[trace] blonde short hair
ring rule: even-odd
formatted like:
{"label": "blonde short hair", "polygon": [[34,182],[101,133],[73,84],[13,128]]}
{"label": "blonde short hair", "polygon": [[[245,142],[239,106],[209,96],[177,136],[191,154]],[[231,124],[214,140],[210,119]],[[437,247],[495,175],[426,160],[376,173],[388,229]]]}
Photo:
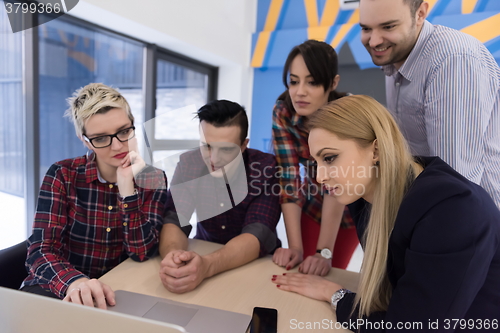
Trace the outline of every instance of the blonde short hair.
{"label": "blonde short hair", "polygon": [[129,104],[123,96],[115,89],[101,83],[91,83],[86,86],[77,90],[73,95],[73,96],[67,99],[70,107],[66,110],[65,115],[67,117],[71,120],[75,127],[76,135],[80,138],[85,134],[85,130],[84,126],[86,121],[92,116],[99,113],[105,113],[110,110],[116,108],[124,109],[133,125],[134,122],[134,118],[131,112]]}

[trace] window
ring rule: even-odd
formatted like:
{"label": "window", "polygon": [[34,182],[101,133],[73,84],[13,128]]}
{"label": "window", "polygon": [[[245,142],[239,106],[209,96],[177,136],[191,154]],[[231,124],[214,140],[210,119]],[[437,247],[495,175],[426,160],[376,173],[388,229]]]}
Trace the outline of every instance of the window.
{"label": "window", "polygon": [[201,66],[172,55],[161,53],[157,63],[156,97],[157,105],[152,127],[154,133],[148,133],[148,136],[153,136],[152,143],[153,158],[156,166],[165,170],[168,179],[171,180],[180,155],[187,150],[199,146],[199,131],[198,126],[199,122],[195,117],[197,110],[209,101],[215,99],[212,83],[216,74],[215,69],[207,66]]}
{"label": "window", "polygon": [[0,145],[0,203],[2,217],[0,221],[0,249],[16,244],[26,238],[25,207],[24,191],[25,181],[24,163],[25,157],[25,148],[23,118],[24,107],[23,90],[22,33],[13,34],[5,11],[0,9]]}
{"label": "window", "polygon": [[[0,198],[3,217],[0,221],[0,249],[13,245],[26,238],[26,226],[31,226],[40,183],[48,168],[55,162],[85,154],[87,149],[76,136],[73,126],[63,115],[68,106],[66,100],[75,90],[92,82],[101,82],[119,89],[129,102],[135,118],[135,127],[139,128],[157,115],[171,117],[170,111],[192,105],[184,110],[194,110],[216,97],[217,69],[185,57],[66,15],[29,30],[31,38],[24,38],[26,31],[13,34],[5,11],[0,11]],[[161,161],[157,165],[165,169],[170,180],[177,161],[172,159],[161,162],[166,156],[176,155],[198,145],[198,132],[197,121],[192,119],[194,111],[190,111],[182,116],[177,112],[174,118],[166,122],[159,121],[157,128],[146,134],[151,156]],[[157,111],[154,106],[155,98],[159,101]],[[26,57],[34,60],[22,62]]]}
{"label": "window", "polygon": [[48,168],[55,162],[65,159],[84,155],[87,150],[75,134],[74,128],[70,121],[62,116],[68,107],[66,99],[72,95],[76,89],[80,88],[92,82],[101,82],[119,89],[129,103],[136,120],[136,128],[145,120],[142,100],[143,58],[143,52],[144,44],[107,32],[101,31],[96,28],[74,23],[70,20],[60,18],[41,25],[39,29],[40,71],[40,114],[39,119],[40,143],[40,181]]}

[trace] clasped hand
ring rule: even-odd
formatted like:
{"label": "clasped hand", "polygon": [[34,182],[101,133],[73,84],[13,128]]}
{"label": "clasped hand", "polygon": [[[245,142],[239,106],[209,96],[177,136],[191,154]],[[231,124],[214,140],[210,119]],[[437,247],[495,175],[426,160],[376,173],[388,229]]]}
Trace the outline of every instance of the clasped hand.
{"label": "clasped hand", "polygon": [[192,251],[176,250],[168,253],[162,261],[159,274],[162,282],[166,289],[174,293],[184,293],[194,289],[207,277],[208,271],[208,266],[205,260],[198,254]]}

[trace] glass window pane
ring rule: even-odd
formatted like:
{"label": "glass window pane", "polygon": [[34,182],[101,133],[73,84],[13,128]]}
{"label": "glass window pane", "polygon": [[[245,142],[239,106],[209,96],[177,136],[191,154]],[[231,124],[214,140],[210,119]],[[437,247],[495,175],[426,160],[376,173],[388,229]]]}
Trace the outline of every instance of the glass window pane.
{"label": "glass window pane", "polygon": [[169,188],[173,175],[181,154],[188,150],[164,150],[162,151],[158,150],[153,152],[154,166],[164,171],[167,177],[168,183]]}
{"label": "glass window pane", "polygon": [[77,138],[72,124],[63,115],[68,106],[66,100],[75,90],[92,82],[101,82],[119,89],[128,101],[136,120],[136,128],[144,121],[144,114],[142,98],[143,52],[143,44],[119,36],[99,31],[91,27],[74,24],[68,19],[59,19],[48,22],[39,28],[40,46],[40,174],[42,178],[50,165],[57,161],[82,155],[86,153],[86,149],[81,141]]}
{"label": "glass window pane", "polygon": [[[157,103],[156,116],[161,116],[155,124],[155,139],[160,140],[199,140],[198,125],[198,119],[193,119],[194,115],[192,112],[175,112],[179,109],[196,111],[207,102],[208,84],[208,75],[200,73],[185,67],[163,60],[159,60],[157,68]],[[188,106],[194,106],[190,108],[184,108]]]}
{"label": "glass window pane", "polygon": [[[154,166],[160,169],[164,170],[167,177],[168,182],[168,186],[170,189],[171,180],[172,182],[174,172],[181,155],[188,150],[166,150],[162,151],[158,150],[153,152]],[[189,236],[190,237],[194,237],[196,234],[197,219],[196,210],[191,217],[190,222],[193,228]]]}
{"label": "glass window pane", "polygon": [[0,249],[16,244],[26,238],[25,202],[24,195],[24,174],[25,147],[23,120],[24,110],[22,84],[22,33],[12,33],[6,12],[0,9],[0,145],[0,211],[2,215],[0,219]]}

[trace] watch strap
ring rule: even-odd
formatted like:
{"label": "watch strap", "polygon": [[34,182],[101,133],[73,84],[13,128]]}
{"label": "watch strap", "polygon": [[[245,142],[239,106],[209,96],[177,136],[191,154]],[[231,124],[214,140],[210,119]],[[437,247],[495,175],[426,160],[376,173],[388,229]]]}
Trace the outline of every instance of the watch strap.
{"label": "watch strap", "polygon": [[337,290],[331,297],[331,303],[332,309],[336,310],[338,302],[347,294],[349,293],[353,293],[350,290],[344,288]]}

